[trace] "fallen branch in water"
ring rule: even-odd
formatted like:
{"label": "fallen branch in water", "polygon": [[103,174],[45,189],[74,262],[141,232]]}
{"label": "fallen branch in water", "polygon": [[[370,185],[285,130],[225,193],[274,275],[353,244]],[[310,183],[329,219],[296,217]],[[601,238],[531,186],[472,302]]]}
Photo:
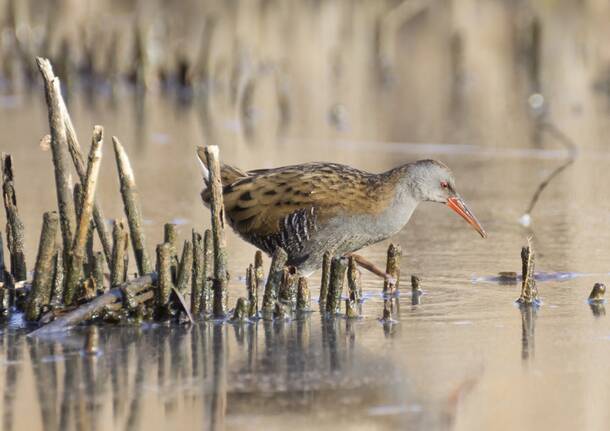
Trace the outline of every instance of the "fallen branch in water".
{"label": "fallen branch in water", "polygon": [[83,322],[95,317],[104,310],[105,307],[123,299],[124,295],[133,297],[147,289],[157,282],[157,277],[156,273],[150,273],[122,284],[89,302],[82,305],[72,311],[67,313],[48,324],[28,334],[28,337],[32,337],[41,336],[56,332],[65,331]]}

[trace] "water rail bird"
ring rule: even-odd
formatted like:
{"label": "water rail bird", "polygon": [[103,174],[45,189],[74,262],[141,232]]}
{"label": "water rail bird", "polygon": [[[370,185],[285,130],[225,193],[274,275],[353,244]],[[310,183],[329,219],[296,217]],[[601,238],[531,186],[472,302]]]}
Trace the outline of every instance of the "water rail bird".
{"label": "water rail bird", "polygon": [[[336,256],[352,255],[362,266],[380,275],[386,275],[365,259],[353,253],[364,247],[384,240],[399,232],[407,223],[420,202],[436,202],[444,204],[461,216],[485,239],[486,232],[456,190],[454,178],[448,167],[436,160],[422,160],[400,166],[379,174],[370,173],[337,163],[307,163],[283,167],[246,171],[221,163],[221,177],[226,218],[229,224],[242,238],[270,255],[278,247],[282,247],[288,254],[288,265],[294,266],[300,274],[307,275],[321,267],[323,255],[328,249]],[[204,204],[209,205],[209,174],[203,147],[198,147],[197,152],[205,186],[201,194]]]}

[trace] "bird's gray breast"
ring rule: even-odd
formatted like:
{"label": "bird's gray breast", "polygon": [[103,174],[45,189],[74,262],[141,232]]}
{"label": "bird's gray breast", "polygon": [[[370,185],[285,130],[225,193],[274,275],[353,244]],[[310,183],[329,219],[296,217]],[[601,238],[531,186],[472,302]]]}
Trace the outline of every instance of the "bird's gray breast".
{"label": "bird's gray breast", "polygon": [[337,256],[356,251],[364,247],[381,241],[399,232],[409,220],[417,205],[417,201],[408,199],[395,202],[386,209],[378,214],[344,214],[336,216],[314,231],[309,240],[303,244],[295,264],[303,269],[312,271],[320,267],[323,254],[328,250]]}

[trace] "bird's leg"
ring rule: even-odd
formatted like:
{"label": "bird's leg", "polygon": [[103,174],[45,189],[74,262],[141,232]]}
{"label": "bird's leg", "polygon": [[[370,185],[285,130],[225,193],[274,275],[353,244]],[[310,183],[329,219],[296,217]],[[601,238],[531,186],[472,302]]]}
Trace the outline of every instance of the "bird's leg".
{"label": "bird's leg", "polygon": [[394,286],[396,283],[396,279],[389,274],[382,270],[373,263],[366,259],[362,256],[354,253],[348,253],[345,257],[353,257],[356,263],[360,266],[387,281],[390,285]]}

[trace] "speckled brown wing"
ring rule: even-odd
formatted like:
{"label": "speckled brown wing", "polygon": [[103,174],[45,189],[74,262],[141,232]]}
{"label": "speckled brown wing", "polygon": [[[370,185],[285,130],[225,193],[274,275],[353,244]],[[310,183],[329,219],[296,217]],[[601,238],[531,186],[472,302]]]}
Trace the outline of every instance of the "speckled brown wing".
{"label": "speckled brown wing", "polygon": [[246,176],[224,187],[225,208],[227,216],[236,229],[242,234],[269,235],[281,232],[288,217],[296,213],[305,211],[310,213],[309,217],[314,217],[317,225],[343,212],[354,214],[369,212],[374,213],[380,210],[379,201],[380,195],[376,193],[377,183],[372,179],[376,176],[347,166],[327,163],[310,163],[267,170],[248,171]]}

